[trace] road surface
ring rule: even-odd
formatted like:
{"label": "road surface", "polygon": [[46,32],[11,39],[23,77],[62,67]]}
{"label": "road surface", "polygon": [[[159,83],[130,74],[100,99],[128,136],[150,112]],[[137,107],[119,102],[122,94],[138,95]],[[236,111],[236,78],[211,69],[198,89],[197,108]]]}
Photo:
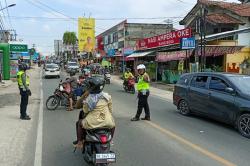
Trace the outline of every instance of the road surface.
{"label": "road surface", "polygon": [[[130,119],[135,115],[137,104],[136,95],[125,93],[121,88],[121,86],[111,82],[111,85],[106,85],[105,91],[111,94],[113,99],[114,114],[117,126],[112,150],[117,154],[117,163],[111,165],[124,166],[216,166],[231,166],[235,165],[244,166],[249,166],[249,157],[250,147],[249,140],[239,135],[232,127],[207,119],[195,116],[185,117],[180,115],[176,110],[175,106],[170,102],[158,97],[151,95],[149,100],[152,117],[152,122],[141,121],[137,122],[131,122]],[[60,80],[58,79],[43,79],[43,91],[44,105],[43,109],[42,144],[42,166],[80,166],[87,165],[84,161],[81,152],[73,153],[72,141],[75,141],[75,122],[78,116],[78,110],[71,112],[66,112],[64,107],[53,111],[48,111],[45,106],[45,102],[48,96],[52,94]],[[60,78],[65,79],[65,74]]]}

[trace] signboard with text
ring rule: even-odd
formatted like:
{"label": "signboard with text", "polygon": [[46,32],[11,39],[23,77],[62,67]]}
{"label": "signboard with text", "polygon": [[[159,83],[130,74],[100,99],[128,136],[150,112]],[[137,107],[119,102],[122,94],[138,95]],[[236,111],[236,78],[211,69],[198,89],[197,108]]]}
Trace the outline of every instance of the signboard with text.
{"label": "signboard with text", "polygon": [[28,45],[22,44],[10,44],[10,51],[13,52],[28,52]]}
{"label": "signboard with text", "polygon": [[188,38],[192,36],[191,29],[192,28],[186,28],[181,30],[175,31],[160,35],[148,38],[147,38],[137,41],[136,45],[136,49],[138,50],[142,50],[154,48],[171,45],[176,44],[180,44],[181,38]]}
{"label": "signboard with text", "polygon": [[193,37],[189,38],[182,38],[181,41],[181,49],[194,49],[195,47],[195,38]]}

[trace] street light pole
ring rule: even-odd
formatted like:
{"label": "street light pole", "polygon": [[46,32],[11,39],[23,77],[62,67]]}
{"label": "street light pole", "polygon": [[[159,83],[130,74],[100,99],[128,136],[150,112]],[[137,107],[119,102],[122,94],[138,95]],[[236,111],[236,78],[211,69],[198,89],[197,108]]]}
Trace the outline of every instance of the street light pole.
{"label": "street light pole", "polygon": [[[13,4],[9,5],[5,7],[0,9],[0,11],[1,11],[8,8],[15,6],[16,6],[16,4]],[[6,35],[4,29],[2,32],[3,37],[3,41],[6,42]],[[7,42],[8,42],[8,41],[7,40]]]}
{"label": "street light pole", "polygon": [[16,6],[16,4],[13,4],[9,5],[5,7],[0,9],[0,11],[1,11],[8,8],[15,6]]}

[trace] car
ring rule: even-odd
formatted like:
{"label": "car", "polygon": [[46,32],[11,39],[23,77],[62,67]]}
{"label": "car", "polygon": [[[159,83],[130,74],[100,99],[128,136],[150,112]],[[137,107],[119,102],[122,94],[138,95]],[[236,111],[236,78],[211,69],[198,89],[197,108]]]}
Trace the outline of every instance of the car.
{"label": "car", "polygon": [[51,64],[46,64],[45,67],[44,72],[44,76],[45,78],[50,77],[55,77],[60,78],[60,69],[58,65],[57,64],[49,63]]}
{"label": "car", "polygon": [[66,70],[68,73],[72,71],[77,72],[79,72],[79,64],[78,66],[77,62],[68,62],[67,65]]}
{"label": "car", "polygon": [[186,116],[192,113],[202,115],[213,119],[222,122],[235,126],[238,129],[239,133],[245,137],[250,138],[250,76],[246,75],[235,74],[227,73],[213,73],[208,72],[206,73],[191,73],[182,75],[177,83],[175,84],[173,96],[173,102],[181,114]]}

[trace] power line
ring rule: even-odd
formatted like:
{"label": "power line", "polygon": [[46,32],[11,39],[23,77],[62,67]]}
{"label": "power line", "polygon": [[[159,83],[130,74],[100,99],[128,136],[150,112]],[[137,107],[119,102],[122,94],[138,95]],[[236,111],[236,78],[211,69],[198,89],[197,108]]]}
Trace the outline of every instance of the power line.
{"label": "power line", "polygon": [[[13,29],[12,23],[10,17],[9,10],[7,6],[7,13],[10,26],[11,29]],[[7,1],[8,0],[5,0],[5,5],[8,6]]]}
{"label": "power line", "polygon": [[[123,20],[150,20],[167,19],[174,19],[183,18],[183,16],[175,16],[171,17],[147,17],[149,18],[143,17],[145,18],[141,17],[135,17],[131,18],[127,17],[129,18],[124,17],[116,18],[95,18],[95,20],[102,21],[106,21]],[[13,19],[37,19],[50,20],[54,21],[56,20],[69,21],[71,20],[65,20],[65,18],[57,17],[41,17],[25,16],[9,16]],[[78,19],[79,18],[74,18],[72,17],[70,18],[75,20],[73,21],[77,21]]]}

